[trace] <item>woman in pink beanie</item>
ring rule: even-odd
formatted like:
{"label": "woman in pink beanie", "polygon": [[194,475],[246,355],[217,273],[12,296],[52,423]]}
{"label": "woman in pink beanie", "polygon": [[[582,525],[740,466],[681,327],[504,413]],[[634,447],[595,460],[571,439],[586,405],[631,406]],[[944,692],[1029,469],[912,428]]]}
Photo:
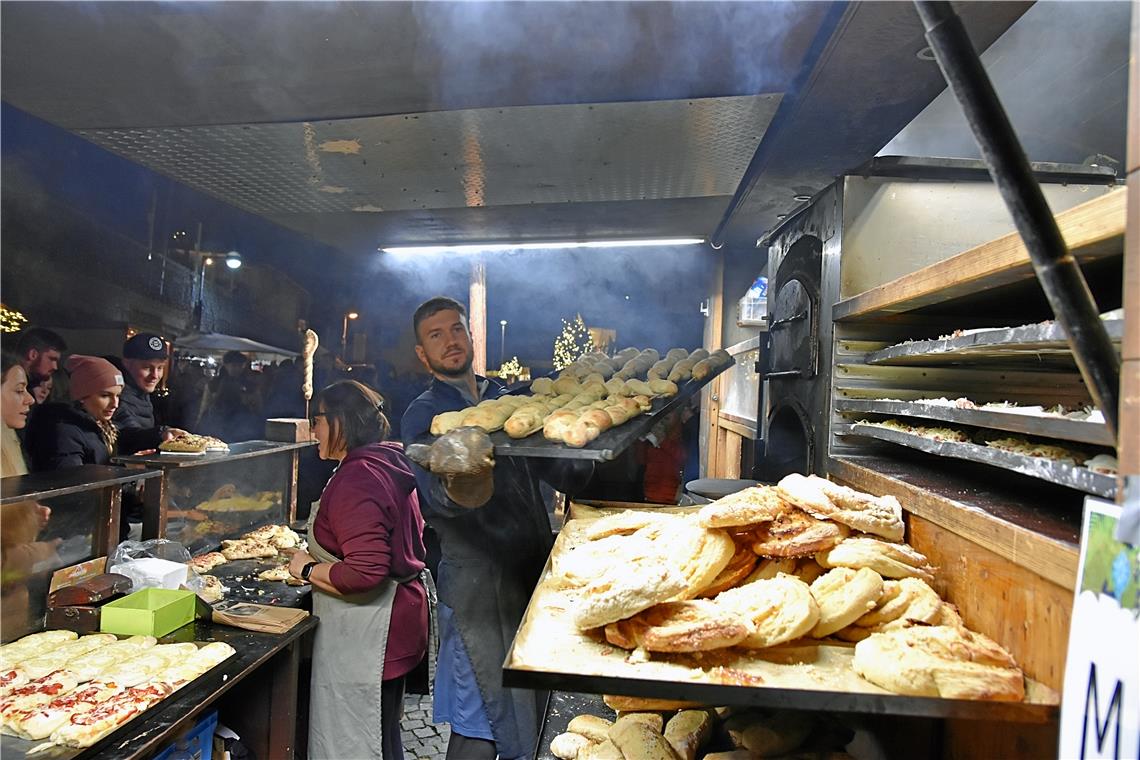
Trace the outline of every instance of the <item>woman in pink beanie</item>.
{"label": "woman in pink beanie", "polygon": [[108,464],[115,450],[117,434],[111,420],[117,408],[124,383],[121,371],[108,361],[96,356],[72,355],[65,364],[69,377],[70,404],[59,403],[47,404],[35,409],[27,426],[26,443],[33,471],[65,469],[86,464]]}

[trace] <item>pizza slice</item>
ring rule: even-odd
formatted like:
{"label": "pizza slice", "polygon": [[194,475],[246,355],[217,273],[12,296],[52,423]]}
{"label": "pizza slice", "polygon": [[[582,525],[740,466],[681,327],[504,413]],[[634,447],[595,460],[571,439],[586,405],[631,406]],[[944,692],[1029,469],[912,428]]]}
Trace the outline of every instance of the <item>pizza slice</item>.
{"label": "pizza slice", "polygon": [[116,642],[118,638],[112,634],[103,633],[87,635],[62,645],[40,656],[25,660],[21,663],[21,667],[31,679],[36,679],[63,668],[76,658],[83,656]]}
{"label": "pizza slice", "polygon": [[94,709],[107,700],[123,691],[125,687],[112,682],[92,682],[58,697],[42,707],[18,712],[7,722],[14,734],[28,740],[38,740],[46,738],[66,723],[74,716]]}
{"label": "pizza slice", "polygon": [[25,684],[29,679],[26,673],[22,669],[16,668],[12,668],[5,671],[0,672],[0,698],[7,694],[10,690]]}
{"label": "pizza slice", "polygon": [[51,737],[54,744],[78,748],[89,747],[170,694],[172,689],[164,684],[151,683],[143,686],[129,688],[113,696],[91,709],[71,716],[66,723],[54,731]]}
{"label": "pizza slice", "polygon": [[0,647],[0,669],[10,669],[26,658],[42,655],[68,642],[76,640],[78,636],[77,632],[62,630],[51,630],[32,634]]}
{"label": "pizza slice", "polygon": [[56,698],[73,690],[79,685],[79,679],[75,674],[66,670],[59,670],[40,678],[35,679],[13,690],[0,701],[0,731],[11,734],[16,733],[9,724],[25,712],[30,711],[48,704]]}

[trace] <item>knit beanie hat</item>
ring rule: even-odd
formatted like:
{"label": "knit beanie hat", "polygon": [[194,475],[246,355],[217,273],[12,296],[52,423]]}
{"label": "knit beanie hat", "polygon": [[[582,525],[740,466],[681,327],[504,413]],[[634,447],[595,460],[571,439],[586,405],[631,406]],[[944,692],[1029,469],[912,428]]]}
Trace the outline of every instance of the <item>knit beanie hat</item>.
{"label": "knit beanie hat", "polygon": [[116,385],[123,386],[124,382],[121,372],[111,363],[105,359],[99,357],[75,354],[68,358],[66,365],[70,378],[70,395],[73,400],[78,400]]}

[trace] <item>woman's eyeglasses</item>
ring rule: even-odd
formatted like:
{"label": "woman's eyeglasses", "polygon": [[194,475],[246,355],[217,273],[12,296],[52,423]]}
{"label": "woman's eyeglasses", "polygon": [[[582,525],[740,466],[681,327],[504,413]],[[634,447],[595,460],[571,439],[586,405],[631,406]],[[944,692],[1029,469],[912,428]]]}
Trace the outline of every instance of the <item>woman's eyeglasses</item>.
{"label": "woman's eyeglasses", "polygon": [[327,413],[314,413],[309,417],[310,425],[311,427],[315,426],[318,418],[321,417],[328,417]]}

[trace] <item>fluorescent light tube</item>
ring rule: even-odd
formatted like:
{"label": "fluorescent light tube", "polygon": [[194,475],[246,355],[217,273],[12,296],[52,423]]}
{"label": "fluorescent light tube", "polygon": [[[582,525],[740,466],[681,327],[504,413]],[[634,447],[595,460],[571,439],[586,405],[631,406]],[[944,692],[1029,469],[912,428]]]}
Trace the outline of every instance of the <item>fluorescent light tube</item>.
{"label": "fluorescent light tube", "polygon": [[419,253],[423,254],[438,253],[493,252],[517,250],[630,247],[695,245],[705,243],[705,238],[674,238],[584,241],[562,241],[511,243],[492,243],[449,245],[418,245],[385,247],[377,250],[391,254]]}

